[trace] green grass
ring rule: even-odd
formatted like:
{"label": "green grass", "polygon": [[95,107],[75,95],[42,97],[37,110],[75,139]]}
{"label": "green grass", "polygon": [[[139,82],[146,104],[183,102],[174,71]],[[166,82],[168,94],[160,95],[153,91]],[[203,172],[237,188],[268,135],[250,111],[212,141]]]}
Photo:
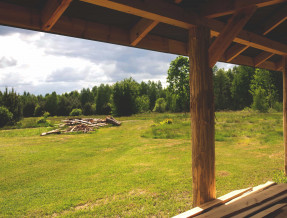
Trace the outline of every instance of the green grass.
{"label": "green grass", "polygon": [[[4,130],[0,130],[0,217],[11,216],[23,216],[36,217],[40,216],[85,217],[108,217],[112,216],[131,217],[156,216],[169,217],[190,209],[192,202],[191,155],[189,114],[157,114],[151,113],[119,118],[124,124],[119,127],[103,128],[89,134],[39,136],[41,132],[47,131],[50,127]],[[216,173],[217,197],[234,190],[261,184],[273,179],[279,182],[286,182],[283,173],[284,157],[282,125],[282,114],[278,113],[262,114],[247,112],[218,112],[216,116]],[[173,124],[155,125],[166,119],[173,119]],[[51,122],[57,123],[62,117],[50,118]],[[23,123],[30,122],[28,117]]]}

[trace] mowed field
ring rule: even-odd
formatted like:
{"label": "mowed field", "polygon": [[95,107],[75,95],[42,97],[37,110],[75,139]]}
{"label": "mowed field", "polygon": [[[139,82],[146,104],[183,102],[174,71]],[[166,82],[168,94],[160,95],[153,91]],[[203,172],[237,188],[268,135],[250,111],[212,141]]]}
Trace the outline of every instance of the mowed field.
{"label": "mowed field", "polygon": [[[36,217],[40,216],[55,217],[141,217],[146,216],[169,217],[190,209],[192,205],[191,147],[189,114],[157,114],[151,113],[119,118],[123,122],[122,126],[103,128],[89,134],[52,135],[40,137],[40,133],[46,131],[46,127],[8,130],[0,130],[0,217],[10,217],[21,216]],[[262,184],[269,180],[284,180],[282,173],[284,161],[282,114],[278,113],[261,114],[252,112],[217,112],[216,117],[216,184],[218,197],[234,190]],[[172,124],[160,124],[166,119],[172,119]],[[63,118],[50,118],[56,123]],[[29,118],[22,122],[32,122],[34,119]]]}

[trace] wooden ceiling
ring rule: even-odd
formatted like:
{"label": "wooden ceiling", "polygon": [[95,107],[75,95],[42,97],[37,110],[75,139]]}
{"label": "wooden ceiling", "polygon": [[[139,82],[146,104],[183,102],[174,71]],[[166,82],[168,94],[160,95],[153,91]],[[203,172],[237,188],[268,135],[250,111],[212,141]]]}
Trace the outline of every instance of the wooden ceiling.
{"label": "wooden ceiling", "polygon": [[263,68],[271,70],[282,70],[282,56],[287,56],[287,0],[0,0],[0,24],[10,26],[46,32],[87,39],[134,47],[187,56],[188,30],[195,25],[202,25],[210,28],[212,37],[209,52],[210,66],[214,65],[217,61]]}

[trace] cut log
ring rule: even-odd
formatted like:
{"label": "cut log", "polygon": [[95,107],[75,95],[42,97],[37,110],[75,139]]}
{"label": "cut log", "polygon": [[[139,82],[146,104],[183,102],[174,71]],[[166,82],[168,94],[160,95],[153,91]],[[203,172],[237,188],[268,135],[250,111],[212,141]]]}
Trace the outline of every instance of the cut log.
{"label": "cut log", "polygon": [[111,116],[110,117],[106,117],[106,123],[113,124],[113,125],[120,126],[121,124],[122,123],[118,121]]}
{"label": "cut log", "polygon": [[57,130],[54,130],[47,132],[42,133],[41,136],[43,136],[51,134],[61,134],[61,131],[59,129],[55,129]]}

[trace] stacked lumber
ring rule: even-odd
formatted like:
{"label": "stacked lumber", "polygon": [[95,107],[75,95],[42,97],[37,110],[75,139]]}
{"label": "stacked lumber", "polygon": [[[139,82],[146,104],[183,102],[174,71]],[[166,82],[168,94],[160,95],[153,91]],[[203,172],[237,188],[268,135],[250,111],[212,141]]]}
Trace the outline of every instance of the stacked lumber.
{"label": "stacked lumber", "polygon": [[230,193],[219,198],[206,203],[192,209],[176,216],[173,218],[188,218],[192,217],[205,218],[230,217],[251,217],[255,218],[268,217],[287,217],[287,184],[277,184],[273,182],[267,182],[267,183],[260,185],[256,187],[239,190]]}
{"label": "stacked lumber", "polygon": [[58,129],[47,132],[42,133],[41,136],[45,136],[51,134],[71,133],[72,132],[81,132],[86,133],[92,131],[99,128],[99,127],[103,127],[108,125],[111,124],[116,126],[120,126],[122,122],[117,121],[117,120],[110,116],[109,116],[104,119],[94,118],[82,118],[68,119],[62,120],[60,124],[58,124],[58,127],[62,130]]}

